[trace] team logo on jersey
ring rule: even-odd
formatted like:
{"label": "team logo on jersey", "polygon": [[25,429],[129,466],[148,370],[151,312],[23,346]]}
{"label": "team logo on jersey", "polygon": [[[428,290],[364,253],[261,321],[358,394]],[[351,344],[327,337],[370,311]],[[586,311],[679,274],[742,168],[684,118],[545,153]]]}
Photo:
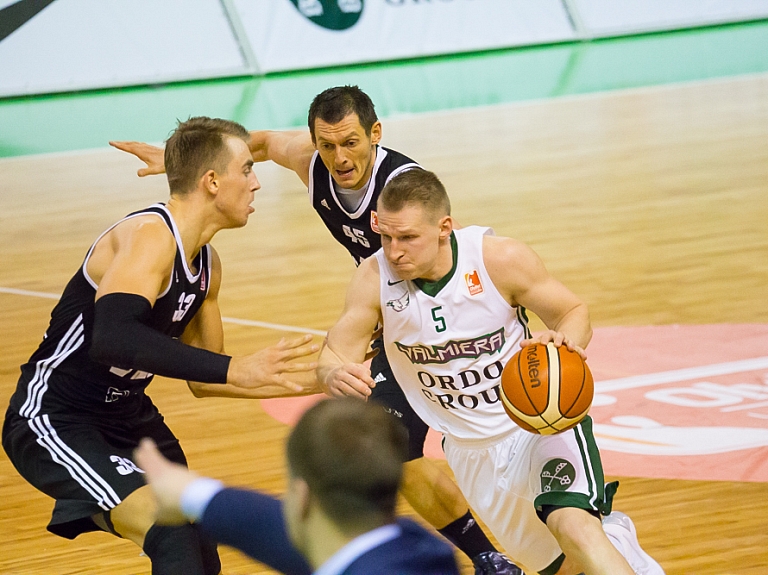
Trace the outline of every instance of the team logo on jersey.
{"label": "team logo on jersey", "polygon": [[322,199],[320,204],[328,210],[332,209],[330,208],[326,199]]}
{"label": "team logo on jersey", "polygon": [[205,291],[206,287],[206,276],[205,269],[201,269],[200,289],[201,291]]}
{"label": "team logo on jersey", "polygon": [[542,492],[560,491],[564,491],[573,485],[576,477],[575,467],[565,459],[556,458],[549,461],[544,465],[540,475]]}
{"label": "team logo on jersey", "polygon": [[126,390],[121,390],[114,387],[109,387],[106,395],[105,402],[110,403],[115,402],[124,397],[128,397],[130,395],[130,391]]}
{"label": "team logo on jersey", "polygon": [[371,211],[370,220],[370,226],[373,232],[380,234],[380,230],[378,226],[378,221],[377,212],[373,210]]}
{"label": "team logo on jersey", "polygon": [[405,354],[413,364],[444,364],[457,359],[476,359],[485,354],[491,355],[501,350],[506,342],[503,327],[496,331],[476,338],[460,340],[451,340],[442,345],[420,345],[408,346],[396,341],[395,344],[399,351]]}
{"label": "team logo on jersey", "polygon": [[409,292],[406,291],[403,296],[399,298],[387,301],[386,305],[391,308],[396,312],[400,312],[404,310],[408,307],[409,303]]}
{"label": "team logo on jersey", "polygon": [[477,270],[473,270],[472,272],[464,275],[465,279],[470,295],[474,296],[483,292],[483,287]]}
{"label": "team logo on jersey", "polygon": [[325,29],[339,31],[348,29],[357,23],[363,11],[364,0],[291,0],[292,3],[304,17]]}

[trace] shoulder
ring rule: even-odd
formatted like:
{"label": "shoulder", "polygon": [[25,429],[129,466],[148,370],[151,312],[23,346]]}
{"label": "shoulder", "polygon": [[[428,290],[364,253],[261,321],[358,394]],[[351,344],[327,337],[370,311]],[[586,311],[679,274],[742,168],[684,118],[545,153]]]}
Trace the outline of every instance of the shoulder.
{"label": "shoulder", "polygon": [[104,237],[113,247],[117,251],[134,248],[141,249],[151,249],[159,253],[166,253],[175,254],[176,248],[176,241],[168,225],[159,214],[147,213],[128,218],[115,225]]}
{"label": "shoulder", "polygon": [[535,251],[523,242],[512,238],[487,235],[483,237],[483,261],[490,277],[502,294],[513,294],[522,289],[546,271],[543,263]]}
{"label": "shoulder", "polygon": [[378,297],[381,272],[377,258],[373,255],[363,260],[356,270],[351,283],[349,292],[358,296],[362,294],[374,294]]}
{"label": "shoulder", "polygon": [[483,242],[483,255],[486,265],[517,264],[524,265],[538,259],[537,255],[532,248],[523,242],[512,238],[492,235],[484,235],[482,240]]}

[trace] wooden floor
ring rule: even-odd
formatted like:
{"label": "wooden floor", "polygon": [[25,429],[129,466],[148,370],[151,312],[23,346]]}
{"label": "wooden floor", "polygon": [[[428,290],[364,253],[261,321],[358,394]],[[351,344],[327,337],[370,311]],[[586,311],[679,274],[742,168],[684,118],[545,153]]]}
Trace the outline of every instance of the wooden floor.
{"label": "wooden floor", "polygon": [[[384,125],[384,144],[403,151],[440,175],[452,196],[455,217],[464,225],[480,222],[529,243],[539,252],[552,272],[590,304],[594,326],[768,322],[768,75],[387,120]],[[140,180],[134,176],[139,163],[113,150],[84,153],[0,160],[0,287],[59,294],[96,235],[126,212],[167,197],[164,179]],[[324,330],[339,315],[345,286],[353,269],[352,260],[332,240],[310,208],[301,184],[294,175],[273,166],[260,165],[257,172],[263,184],[251,222],[245,229],[225,232],[214,240],[225,266],[220,305],[225,316]],[[660,561],[669,575],[755,575],[768,573],[768,486],[755,483],[700,482],[623,478],[616,505],[634,517],[644,547]],[[183,443],[193,468],[226,481],[280,493],[285,485],[281,443],[288,429],[268,416],[257,401],[193,399],[183,383],[159,378],[150,386],[150,393]],[[68,542],[45,532],[52,502],[24,482],[2,453],[0,457],[0,574],[108,574],[149,573],[149,561],[131,544],[97,532]],[[54,300],[0,292],[0,404],[6,405],[18,377],[18,368],[42,338]],[[242,354],[276,341],[284,333],[266,328],[226,324],[227,351]],[[223,552],[225,574],[269,573],[232,550]]]}

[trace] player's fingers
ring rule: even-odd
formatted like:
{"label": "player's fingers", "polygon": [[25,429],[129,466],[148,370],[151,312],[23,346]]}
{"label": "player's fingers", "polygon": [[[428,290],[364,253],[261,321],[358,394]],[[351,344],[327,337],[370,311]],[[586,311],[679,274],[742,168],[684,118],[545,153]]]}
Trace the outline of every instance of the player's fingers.
{"label": "player's fingers", "polygon": [[155,442],[149,438],[143,438],[140,442],[139,447],[134,450],[134,457],[138,466],[146,472],[148,478],[151,478],[162,471],[165,460],[157,448]]}
{"label": "player's fingers", "polygon": [[317,353],[320,347],[316,344],[306,344],[301,346],[282,351],[280,356],[282,360],[287,361],[304,357]]}
{"label": "player's fingers", "polygon": [[361,385],[354,385],[347,383],[348,384],[338,389],[343,396],[366,400],[370,394],[370,390],[367,386]]}
{"label": "player's fingers", "polygon": [[281,386],[289,390],[289,391],[300,392],[304,390],[304,388],[301,384],[286,378],[281,378],[276,378],[276,383]]}
{"label": "player's fingers", "polygon": [[370,369],[365,366],[361,364],[349,364],[347,367],[347,372],[357,380],[371,388],[375,386],[375,382],[371,375]]}
{"label": "player's fingers", "polygon": [[317,362],[302,363],[296,362],[290,362],[292,363],[287,363],[282,367],[281,372],[288,373],[303,372],[312,371],[317,368]]}
{"label": "player's fingers", "polygon": [[276,345],[279,349],[284,350],[290,350],[298,348],[307,344],[311,342],[314,337],[310,334],[302,335],[304,336],[289,339],[284,337]]}
{"label": "player's fingers", "polygon": [[[336,373],[334,378],[336,386],[335,387],[343,391],[345,395],[349,395],[359,397],[366,397],[370,394],[373,381],[368,374],[366,381],[360,378],[365,377],[366,373],[356,373],[350,369]],[[348,368],[357,366],[346,366]]]}
{"label": "player's fingers", "polygon": [[109,145],[119,150],[131,153],[131,149],[137,142],[125,141],[109,141]]}

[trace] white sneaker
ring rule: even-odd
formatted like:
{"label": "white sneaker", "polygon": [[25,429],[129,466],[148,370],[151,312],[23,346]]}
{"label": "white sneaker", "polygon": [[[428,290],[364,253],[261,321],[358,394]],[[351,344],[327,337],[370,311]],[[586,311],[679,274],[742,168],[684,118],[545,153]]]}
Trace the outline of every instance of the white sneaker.
{"label": "white sneaker", "polygon": [[629,563],[636,575],[665,575],[664,571],[660,565],[641,548],[637,536],[635,527],[631,519],[624,513],[615,511],[602,519],[603,528],[609,539]]}

